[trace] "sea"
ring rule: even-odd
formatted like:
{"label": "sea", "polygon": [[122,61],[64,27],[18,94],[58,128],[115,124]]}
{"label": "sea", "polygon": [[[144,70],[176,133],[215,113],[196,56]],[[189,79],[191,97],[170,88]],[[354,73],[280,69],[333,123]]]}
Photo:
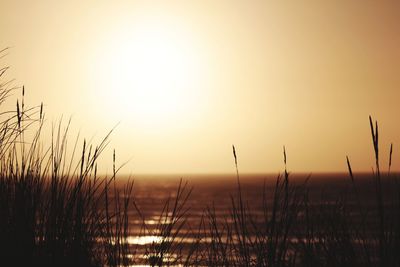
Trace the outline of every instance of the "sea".
{"label": "sea", "polygon": [[[161,243],[166,243],[170,246],[163,256],[170,266],[182,266],[191,245],[199,241],[204,247],[213,240],[208,237],[209,229],[206,225],[212,213],[220,225],[233,224],[232,215],[232,205],[239,207],[239,196],[249,215],[259,218],[262,224],[265,213],[265,203],[270,206],[273,202],[274,193],[277,180],[283,181],[285,174],[240,174],[239,178],[234,172],[233,174],[153,175],[138,175],[129,178],[134,184],[128,211],[129,223],[129,235],[126,241],[129,245],[131,262],[131,266],[148,266],[150,257],[157,257],[157,253],[165,248],[160,248]],[[365,206],[374,205],[375,198],[376,182],[371,174],[365,173],[354,174],[354,180],[346,173],[304,173],[302,174],[289,174],[288,181],[291,187],[304,188],[307,192],[310,205],[330,204],[334,205],[341,201],[346,201],[350,206],[355,204],[355,187]],[[122,191],[129,177],[121,176],[117,178],[118,188]],[[172,221],[174,216],[178,217],[177,221]]]}

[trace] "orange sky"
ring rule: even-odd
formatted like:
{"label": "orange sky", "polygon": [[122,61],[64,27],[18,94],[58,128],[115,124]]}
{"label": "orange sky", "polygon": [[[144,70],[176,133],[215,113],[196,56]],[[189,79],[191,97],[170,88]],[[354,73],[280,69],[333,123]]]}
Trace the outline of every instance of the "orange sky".
{"label": "orange sky", "polygon": [[73,118],[73,128],[88,137],[100,138],[119,121],[110,146],[101,159],[102,170],[110,173],[112,154],[110,150],[116,148],[119,163],[130,160],[122,171],[128,173],[181,173],[234,172],[231,145],[236,144],[241,172],[277,172],[283,169],[282,146],[286,144],[290,171],[296,172],[346,171],[345,156],[349,155],[356,170],[369,171],[373,164],[368,114],[379,120],[383,156],[387,156],[390,140],[394,143],[394,168],[400,171],[400,159],[397,152],[400,147],[400,128],[396,114],[400,114],[400,6],[399,2],[369,1],[307,1],[300,3],[285,1],[62,1],[14,1],[2,0],[0,6],[0,48],[11,46],[8,57],[1,59],[1,65],[11,65],[8,78],[16,78],[15,85],[25,84],[28,102],[34,105],[44,101],[48,127],[62,115]]}

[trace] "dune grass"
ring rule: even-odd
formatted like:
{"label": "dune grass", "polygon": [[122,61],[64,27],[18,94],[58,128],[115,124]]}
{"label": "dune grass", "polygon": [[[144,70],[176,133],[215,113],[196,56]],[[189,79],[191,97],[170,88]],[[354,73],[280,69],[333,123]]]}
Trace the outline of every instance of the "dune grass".
{"label": "dune grass", "polygon": [[[53,127],[51,145],[47,148],[42,145],[41,135],[45,119],[43,105],[26,109],[24,101],[25,89],[22,88],[21,101],[17,100],[15,111],[1,112],[0,127],[1,134],[0,142],[0,261],[7,266],[106,266],[117,266],[125,257],[123,242],[119,239],[122,234],[126,236],[127,204],[133,185],[128,184],[123,195],[129,195],[122,204],[116,190],[114,196],[114,206],[109,208],[108,195],[112,188],[112,182],[115,178],[115,173],[110,179],[97,177],[97,159],[108,143],[110,133],[96,146],[88,144],[84,139],[79,157],[75,156],[78,146],[78,138],[75,143],[72,156],[67,158],[69,122],[64,125],[62,122]],[[9,82],[0,83],[0,103],[4,102],[14,88],[9,88]],[[0,73],[5,74],[5,68]]]}
{"label": "dune grass", "polygon": [[[199,221],[194,224],[188,222],[192,215],[188,201],[192,195],[192,189],[181,180],[173,197],[167,199],[159,213],[158,219],[150,225],[135,196],[133,179],[120,188],[116,182],[118,171],[114,151],[113,160],[113,174],[107,178],[97,175],[97,160],[108,144],[112,130],[97,146],[78,138],[73,142],[73,155],[67,156],[70,122],[53,125],[50,147],[45,147],[41,139],[45,120],[43,105],[27,108],[24,101],[25,91],[23,87],[21,98],[17,101],[15,110],[0,112],[0,261],[3,266],[131,266],[135,264],[145,264],[152,266],[283,266],[400,266],[400,256],[397,250],[400,245],[400,186],[397,175],[391,172],[393,148],[391,143],[387,172],[383,172],[380,165],[380,155],[378,123],[369,118],[375,162],[371,182],[374,189],[371,202],[364,202],[366,193],[359,185],[360,180],[353,171],[349,157],[346,157],[349,174],[349,192],[337,196],[334,202],[325,200],[323,195],[317,200],[311,197],[307,179],[302,183],[293,183],[287,168],[287,156],[285,146],[283,152],[284,172],[277,176],[271,197],[264,182],[259,206],[249,203],[243,192],[239,169],[238,152],[233,145],[233,153],[237,190],[231,194],[228,215],[220,216],[211,200]],[[145,252],[141,253],[129,240],[133,232],[143,236],[157,237],[154,241],[145,244]],[[0,84],[0,108],[11,92],[16,91],[8,81]],[[142,221],[139,229],[132,229],[130,219]],[[1,68],[0,75],[1,79],[8,68]]]}

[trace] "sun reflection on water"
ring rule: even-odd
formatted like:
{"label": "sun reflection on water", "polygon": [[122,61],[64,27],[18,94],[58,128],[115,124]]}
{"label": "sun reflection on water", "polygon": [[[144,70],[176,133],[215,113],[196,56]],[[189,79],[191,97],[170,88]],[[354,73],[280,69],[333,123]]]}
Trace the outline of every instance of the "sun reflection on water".
{"label": "sun reflection on water", "polygon": [[161,243],[164,237],[152,235],[148,235],[146,236],[129,236],[126,241],[128,244],[133,245],[143,245],[155,243]]}

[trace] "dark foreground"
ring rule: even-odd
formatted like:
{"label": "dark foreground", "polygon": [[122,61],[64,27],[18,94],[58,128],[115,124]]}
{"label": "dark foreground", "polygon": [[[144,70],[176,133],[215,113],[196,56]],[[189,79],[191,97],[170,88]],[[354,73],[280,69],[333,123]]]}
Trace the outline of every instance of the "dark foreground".
{"label": "dark foreground", "polygon": [[138,177],[133,185],[124,178],[94,181],[88,178],[80,182],[71,180],[44,181],[40,183],[29,176],[12,181],[2,176],[0,183],[1,197],[1,218],[0,223],[1,257],[7,266],[399,266],[400,260],[397,251],[400,244],[400,193],[397,173],[379,177],[375,175],[359,174],[352,179],[348,174],[283,175],[242,175],[238,183],[236,175],[226,176],[216,175],[187,177],[187,184],[176,178],[157,176]]}

